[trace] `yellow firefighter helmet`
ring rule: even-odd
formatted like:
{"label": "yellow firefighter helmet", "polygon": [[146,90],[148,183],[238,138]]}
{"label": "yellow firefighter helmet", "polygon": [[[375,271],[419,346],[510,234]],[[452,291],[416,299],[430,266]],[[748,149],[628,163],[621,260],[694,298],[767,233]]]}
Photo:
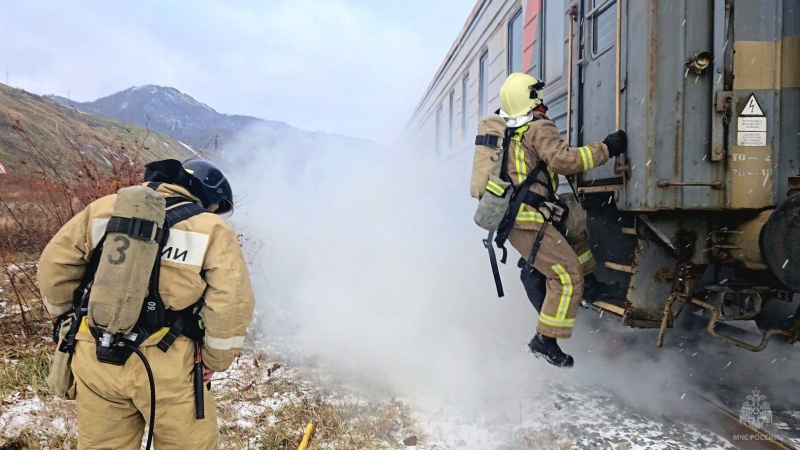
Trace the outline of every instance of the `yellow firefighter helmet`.
{"label": "yellow firefighter helmet", "polygon": [[542,104],[542,90],[544,83],[527,74],[519,72],[516,72],[509,75],[500,90],[499,95],[503,111],[511,117],[517,117],[526,115],[537,106]]}

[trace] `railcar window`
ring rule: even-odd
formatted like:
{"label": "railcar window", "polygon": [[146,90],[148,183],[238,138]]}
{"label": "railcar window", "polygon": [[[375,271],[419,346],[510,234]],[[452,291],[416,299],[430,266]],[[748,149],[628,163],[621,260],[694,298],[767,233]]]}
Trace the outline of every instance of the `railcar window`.
{"label": "railcar window", "polygon": [[565,44],[566,38],[565,27],[567,18],[565,1],[552,1],[543,3],[544,13],[544,72],[544,80],[549,84],[551,84],[562,76],[565,64]]}
{"label": "railcar window", "polygon": [[520,72],[522,69],[522,37],[523,29],[522,24],[523,20],[522,16],[522,12],[520,9],[513,17],[510,21],[508,27],[508,42],[507,46],[508,56],[508,73]]}
{"label": "railcar window", "polygon": [[488,51],[485,51],[481,56],[479,60],[479,117],[483,117],[486,113],[488,105],[488,93],[489,71]]}
{"label": "railcar window", "polygon": [[448,112],[449,116],[448,139],[448,148],[452,148],[453,143],[454,121],[454,98],[455,92],[454,90],[450,92],[449,99],[449,108]]}
{"label": "railcar window", "polygon": [[616,34],[616,0],[603,2],[603,1],[594,0],[593,5],[593,11],[589,13],[591,17],[592,35],[592,52],[595,57],[613,46]]}
{"label": "railcar window", "polygon": [[468,108],[467,110],[468,102],[468,90],[469,76],[465,74],[462,79],[461,98],[461,136],[462,140],[467,138],[467,128]]}
{"label": "railcar window", "polygon": [[443,140],[444,133],[442,120],[443,110],[442,104],[437,109],[435,118],[436,134],[435,151],[437,156],[442,154],[443,149],[444,145]]}

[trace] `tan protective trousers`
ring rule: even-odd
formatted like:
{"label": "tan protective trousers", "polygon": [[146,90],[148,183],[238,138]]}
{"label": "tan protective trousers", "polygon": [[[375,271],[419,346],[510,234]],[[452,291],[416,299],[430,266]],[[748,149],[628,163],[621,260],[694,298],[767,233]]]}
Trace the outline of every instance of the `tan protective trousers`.
{"label": "tan protective trousers", "polygon": [[[583,291],[583,270],[577,255],[565,237],[551,224],[547,224],[542,241],[534,261],[534,268],[546,277],[546,293],[539,317],[537,332],[549,337],[558,338],[567,338],[571,336]],[[507,241],[527,260],[531,253],[541,225],[536,223],[536,230],[525,230],[513,227]]]}
{"label": "tan protective trousers", "polygon": [[[587,218],[586,213],[573,193],[568,194],[560,195],[560,199],[567,205],[569,211],[565,225],[565,235],[570,245],[576,254],[582,266],[582,274],[585,276],[595,271],[596,267],[596,262],[590,250],[589,243],[589,238],[587,226]],[[528,255],[522,254],[527,259]]]}
{"label": "tan protective trousers", "polygon": [[[97,361],[94,342],[78,341],[72,363],[72,367],[76,382],[76,397],[78,412],[78,450],[91,449],[137,450],[141,448],[143,433],[150,416],[150,390],[147,373],[140,358],[134,353],[121,367]],[[179,337],[165,354],[155,346],[139,347],[150,365],[154,375],[156,391],[156,405],[154,435],[154,448],[159,450],[168,449],[216,449],[218,445],[218,431],[215,401],[210,391],[204,390],[204,419],[196,420],[192,372],[194,351],[194,343],[186,337]]]}

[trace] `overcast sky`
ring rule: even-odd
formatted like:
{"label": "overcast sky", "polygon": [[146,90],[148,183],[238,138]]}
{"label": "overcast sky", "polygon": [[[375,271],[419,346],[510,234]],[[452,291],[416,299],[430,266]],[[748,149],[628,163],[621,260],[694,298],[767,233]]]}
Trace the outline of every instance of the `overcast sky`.
{"label": "overcast sky", "polygon": [[391,142],[402,129],[475,4],[474,0],[364,0],[162,1],[154,0],[122,1],[79,0],[61,1],[5,0],[0,15],[0,82],[38,94],[58,94],[81,102],[92,101],[130,87],[151,84],[174,87],[222,113],[248,115],[266,119],[284,121],[301,128],[369,138],[383,143]]}

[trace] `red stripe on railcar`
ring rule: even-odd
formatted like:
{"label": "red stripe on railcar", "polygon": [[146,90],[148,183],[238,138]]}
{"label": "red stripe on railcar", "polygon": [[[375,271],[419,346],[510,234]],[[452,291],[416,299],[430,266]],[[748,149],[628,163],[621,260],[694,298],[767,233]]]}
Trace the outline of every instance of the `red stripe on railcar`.
{"label": "red stripe on railcar", "polygon": [[537,29],[541,12],[542,0],[527,0],[524,16],[523,30],[522,61],[522,67],[526,73],[530,71],[532,64],[533,47],[535,39],[537,35]]}

